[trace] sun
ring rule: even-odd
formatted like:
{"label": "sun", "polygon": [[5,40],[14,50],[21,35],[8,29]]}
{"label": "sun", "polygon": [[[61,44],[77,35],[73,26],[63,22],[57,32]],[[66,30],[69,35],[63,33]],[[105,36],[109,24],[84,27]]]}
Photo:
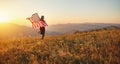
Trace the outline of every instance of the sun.
{"label": "sun", "polygon": [[9,19],[8,15],[4,13],[0,13],[0,22],[8,22],[9,20]]}
{"label": "sun", "polygon": [[0,22],[7,22],[8,20],[8,18],[3,16],[0,16]]}

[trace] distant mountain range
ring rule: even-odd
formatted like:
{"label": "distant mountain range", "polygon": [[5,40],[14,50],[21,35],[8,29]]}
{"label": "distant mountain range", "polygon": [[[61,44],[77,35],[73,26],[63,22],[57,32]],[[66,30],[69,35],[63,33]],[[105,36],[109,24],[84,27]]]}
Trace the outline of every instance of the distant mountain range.
{"label": "distant mountain range", "polygon": [[57,34],[66,33],[71,33],[77,31],[82,31],[91,30],[103,28],[108,27],[115,26],[120,28],[120,24],[116,24],[104,23],[83,23],[75,24],[69,23],[67,24],[62,24],[54,25],[47,27],[47,30],[52,33],[53,31],[53,34]]}
{"label": "distant mountain range", "polygon": [[[68,33],[72,33],[76,31],[83,31],[97,29],[108,27],[113,26],[119,27],[120,29],[120,24],[112,24],[98,23],[84,23],[80,24],[82,23],[77,24],[73,24],[70,23],[66,24],[61,24],[53,25],[46,27],[46,34],[50,35],[54,35]],[[39,36],[40,36],[38,33],[39,29],[33,29],[30,27],[20,25],[8,23],[0,23],[0,39],[9,38],[24,37]]]}
{"label": "distant mountain range", "polygon": [[37,33],[35,33],[39,30],[35,30],[29,27],[15,24],[7,23],[0,23],[0,39],[9,38],[23,37],[34,36],[40,35]]}

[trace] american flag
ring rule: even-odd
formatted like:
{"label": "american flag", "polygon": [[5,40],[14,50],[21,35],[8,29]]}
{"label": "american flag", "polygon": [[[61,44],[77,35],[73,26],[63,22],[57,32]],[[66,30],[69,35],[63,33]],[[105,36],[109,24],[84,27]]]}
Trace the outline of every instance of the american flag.
{"label": "american flag", "polygon": [[35,12],[32,16],[27,18],[28,21],[29,19],[32,24],[32,28],[37,28],[44,27],[48,26],[46,22],[42,21],[40,21],[39,15],[36,13]]}

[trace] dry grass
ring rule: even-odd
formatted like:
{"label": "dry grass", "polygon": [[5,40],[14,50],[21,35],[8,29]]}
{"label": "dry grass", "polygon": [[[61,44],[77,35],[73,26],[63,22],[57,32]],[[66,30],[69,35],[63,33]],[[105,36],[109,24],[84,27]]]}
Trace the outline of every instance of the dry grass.
{"label": "dry grass", "polygon": [[32,37],[16,39],[5,40],[1,40],[0,43],[0,64],[119,64],[120,62],[120,29],[112,29],[104,30],[105,29],[97,31],[83,32],[78,32],[74,34],[69,34],[53,36],[46,36],[44,40],[40,40],[40,38],[38,37]]}

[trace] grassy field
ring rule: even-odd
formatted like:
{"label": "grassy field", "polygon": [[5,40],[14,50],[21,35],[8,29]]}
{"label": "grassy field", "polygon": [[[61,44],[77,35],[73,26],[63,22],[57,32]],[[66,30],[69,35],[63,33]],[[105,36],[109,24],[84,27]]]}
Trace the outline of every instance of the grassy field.
{"label": "grassy field", "polygon": [[113,28],[109,29],[103,29],[90,31],[78,32],[78,31],[72,34],[68,34],[53,36],[46,36],[44,40],[42,40],[38,37],[29,37],[17,38],[6,40],[1,40],[0,43],[0,64],[119,64],[120,62],[120,29],[118,28]]}

